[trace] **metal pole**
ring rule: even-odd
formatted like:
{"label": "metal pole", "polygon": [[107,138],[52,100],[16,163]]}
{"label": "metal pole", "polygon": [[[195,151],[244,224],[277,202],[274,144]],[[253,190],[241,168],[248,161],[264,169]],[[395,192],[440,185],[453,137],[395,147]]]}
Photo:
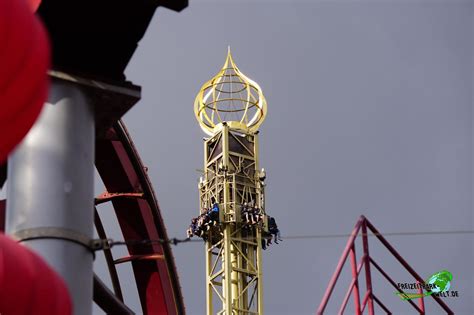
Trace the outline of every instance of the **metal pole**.
{"label": "metal pole", "polygon": [[419,302],[419,306],[422,312],[420,314],[424,315],[425,314],[425,310],[424,299],[423,294],[424,294],[422,285],[424,284],[418,281],[417,282],[419,286],[418,292],[420,295]]}
{"label": "metal pole", "polygon": [[354,302],[355,314],[357,315],[361,315],[360,301],[360,297],[358,279],[358,273],[357,262],[356,257],[355,246],[353,243],[350,250],[351,267],[353,280],[354,280],[354,296],[353,294]]}
{"label": "metal pole", "polygon": [[362,234],[363,248],[365,263],[366,282],[366,286],[368,301],[368,311],[369,315],[375,315],[374,311],[373,296],[371,276],[370,267],[370,259],[368,243],[367,225],[367,221],[364,217],[364,220],[362,224]]}
{"label": "metal pole", "polygon": [[213,293],[212,282],[211,277],[213,272],[212,267],[213,259],[213,255],[211,247],[210,242],[206,242],[206,291],[207,305],[206,314],[210,315],[214,314],[213,305]]}
{"label": "metal pole", "polygon": [[[19,232],[38,231],[48,231],[53,234],[63,235],[67,238],[71,235],[81,235],[87,239],[93,237],[94,150],[95,132],[93,111],[84,94],[75,83],[53,79],[48,100],[38,120],[26,137],[11,156],[8,163],[8,194],[6,232],[17,236]],[[66,282],[73,304],[74,314],[85,315],[92,313],[93,264],[93,254],[84,246],[66,239],[54,238],[45,237],[27,240],[22,242],[41,255],[55,271],[59,273]]]}
{"label": "metal pole", "polygon": [[[418,282],[424,283],[424,281],[415,271],[403,258],[395,249],[370,222],[364,217],[366,225],[372,232],[389,251],[399,262]],[[449,314],[454,314],[452,310],[438,297],[434,295],[430,296]]]}
{"label": "metal pole", "polygon": [[223,262],[224,270],[223,289],[224,297],[223,314],[228,315],[233,315],[233,305],[232,300],[233,302],[232,279],[232,256],[231,249],[232,251],[231,240],[231,226],[227,225],[224,229],[224,249]]}
{"label": "metal pole", "polygon": [[361,217],[356,224],[349,239],[337,265],[336,269],[330,280],[322,300],[316,313],[318,315],[323,315],[326,307],[339,277],[349,254],[351,248],[354,244],[356,238],[361,228],[363,221],[364,223],[365,218]]}
{"label": "metal pole", "polygon": [[257,286],[258,294],[257,298],[258,306],[257,304],[258,310],[258,314],[262,315],[264,314],[263,291],[263,266],[262,251],[261,247],[262,239],[262,235],[261,230],[257,230],[256,234],[257,236],[257,244],[256,248],[257,248],[256,252],[257,260],[256,265],[257,263],[258,273]]}

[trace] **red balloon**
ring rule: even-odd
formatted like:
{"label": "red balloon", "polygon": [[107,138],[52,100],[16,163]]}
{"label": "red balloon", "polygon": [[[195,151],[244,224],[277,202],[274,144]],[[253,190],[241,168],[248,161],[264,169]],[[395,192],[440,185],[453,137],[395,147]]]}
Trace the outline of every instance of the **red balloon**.
{"label": "red balloon", "polygon": [[28,0],[28,3],[30,7],[33,11],[34,12],[36,11],[41,3],[41,0]]}
{"label": "red balloon", "polygon": [[66,315],[71,314],[72,310],[72,305],[67,288],[62,279],[37,255],[27,248],[19,244],[0,233],[0,286],[2,294],[0,296],[0,313],[3,315],[28,315],[33,314]]}
{"label": "red balloon", "polygon": [[45,29],[40,21],[33,13],[29,3],[24,0],[0,0],[0,136],[0,163],[4,161],[10,152],[21,140],[31,127],[38,116],[47,96],[48,86],[47,71],[49,67],[49,60],[50,56],[48,39]]}

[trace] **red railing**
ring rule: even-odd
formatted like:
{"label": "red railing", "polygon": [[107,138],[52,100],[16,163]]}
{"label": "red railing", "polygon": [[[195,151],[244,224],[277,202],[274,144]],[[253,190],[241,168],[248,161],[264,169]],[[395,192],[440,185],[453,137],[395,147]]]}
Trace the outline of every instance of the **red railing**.
{"label": "red railing", "polygon": [[[354,314],[359,315],[363,314],[367,306],[368,308],[368,315],[374,315],[374,302],[384,310],[388,314],[392,314],[391,312],[374,293],[372,287],[371,266],[375,267],[386,280],[398,291],[403,294],[404,293],[383,269],[374,260],[369,254],[368,237],[368,229],[378,239],[418,283],[424,283],[424,281],[379,232],[364,216],[361,216],[354,228],[327,288],[316,314],[321,315],[323,314],[342,270],[349,255],[351,264],[352,280],[342,301],[338,314],[343,314],[348,302],[352,295],[354,303]],[[357,263],[355,247],[355,240],[361,231],[363,255],[359,263]],[[365,270],[366,291],[361,303],[360,297],[359,282],[359,275],[363,267]],[[426,314],[425,310],[424,299],[422,297],[418,299],[418,305],[411,300],[406,301],[420,314]],[[454,314],[444,302],[438,296],[430,295],[447,314]],[[420,285],[419,293],[423,293],[423,289]]]}

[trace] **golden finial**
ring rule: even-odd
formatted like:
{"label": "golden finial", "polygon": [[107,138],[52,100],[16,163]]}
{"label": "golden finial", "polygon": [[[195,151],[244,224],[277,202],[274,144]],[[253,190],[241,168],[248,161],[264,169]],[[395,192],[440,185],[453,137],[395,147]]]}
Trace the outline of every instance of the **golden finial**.
{"label": "golden finial", "polygon": [[231,128],[238,129],[248,132],[255,132],[263,122],[266,116],[267,106],[265,98],[259,85],[239,71],[232,57],[231,51],[229,46],[225,63],[221,70],[210,80],[205,83],[201,88],[195,99],[194,108],[196,118],[205,133],[212,136],[223,122],[227,123]]}

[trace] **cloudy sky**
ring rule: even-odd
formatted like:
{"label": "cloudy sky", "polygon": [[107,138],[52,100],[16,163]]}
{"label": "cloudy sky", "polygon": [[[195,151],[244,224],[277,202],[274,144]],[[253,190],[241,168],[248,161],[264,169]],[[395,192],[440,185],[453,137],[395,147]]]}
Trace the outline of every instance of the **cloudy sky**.
{"label": "cloudy sky", "polygon": [[[348,234],[362,213],[382,232],[425,232],[473,230],[472,205],[472,121],[474,2],[457,0],[227,1],[191,0],[189,7],[180,13],[159,9],[126,72],[128,79],[143,87],[143,98],[124,119],[152,179],[170,237],[183,237],[190,218],[198,214],[197,169],[202,168],[202,133],[193,115],[193,100],[200,86],[221,68],[229,44],[239,69],[261,85],[268,101],[268,116],[261,128],[261,164],[267,171],[267,213],[276,217],[283,236]],[[264,286],[266,315],[314,314],[346,242],[346,238],[329,237],[287,241],[264,252]],[[473,234],[453,234],[386,236],[392,244],[423,278],[445,268],[453,273],[452,289],[459,292],[460,297],[443,299],[456,314],[473,315]],[[205,310],[205,260],[203,244],[191,243],[173,247],[188,314],[203,314]],[[414,314],[412,308],[393,294],[393,290],[377,271],[373,271],[374,292],[396,314]],[[411,278],[374,238],[369,244],[374,259],[398,282],[412,282]],[[349,283],[350,269],[345,267],[326,314],[334,314]],[[138,307],[134,283],[126,284],[126,300],[134,308]],[[430,299],[425,303],[429,314],[444,314]]]}

